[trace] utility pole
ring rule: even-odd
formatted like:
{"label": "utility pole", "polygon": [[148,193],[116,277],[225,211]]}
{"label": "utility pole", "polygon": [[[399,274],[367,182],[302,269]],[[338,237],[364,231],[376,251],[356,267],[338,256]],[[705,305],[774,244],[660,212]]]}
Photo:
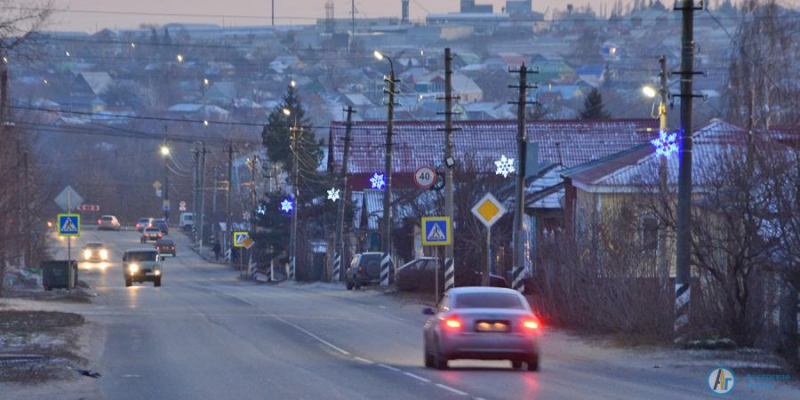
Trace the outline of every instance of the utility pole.
{"label": "utility pole", "polygon": [[[196,218],[198,214],[198,203],[200,186],[199,183],[199,166],[200,150],[196,142],[195,147],[192,151],[193,155],[194,166],[193,173],[193,203],[192,201],[193,216]],[[195,228],[194,233],[195,243],[199,242],[198,232]]]}
{"label": "utility pole", "polygon": [[[217,211],[217,194],[219,183],[219,173],[220,173],[218,165],[214,165],[213,170],[214,184],[213,188],[212,207],[212,215],[213,219],[212,226],[218,222]],[[212,227],[212,233],[214,233],[214,229]]]}
{"label": "utility pole", "polygon": [[165,180],[163,196],[163,205],[164,218],[168,225],[169,222],[169,216],[170,204],[169,191],[170,187],[169,182],[169,169],[168,165],[170,154],[169,156],[169,151],[168,130],[165,124],[164,130],[165,134],[164,143],[164,147],[167,149],[164,155],[164,178]]}
{"label": "utility pole", "polygon": [[[450,48],[445,48],[445,94],[443,99],[445,102],[445,111],[443,112],[445,119],[445,150],[444,161],[446,170],[445,175],[445,216],[449,217],[452,225],[454,218],[454,169],[455,163],[453,150],[454,142],[453,113],[453,101],[460,98],[452,94],[452,57]],[[444,281],[445,285],[444,292],[455,286],[454,272],[454,250],[453,239],[451,239],[451,244],[445,247],[445,272]],[[488,286],[488,274],[482,278],[486,282],[483,286]],[[403,4],[407,7],[407,2]]]}
{"label": "utility pole", "polygon": [[232,193],[233,161],[233,156],[234,150],[231,141],[228,148],[228,169],[227,173],[228,185],[226,204],[227,209],[226,214],[227,215],[225,245],[226,243],[225,252],[231,251],[231,257],[230,261],[232,261],[232,255],[231,244],[233,228],[232,227],[232,203],[231,199]]}
{"label": "utility pole", "polygon": [[395,89],[395,85],[396,81],[392,62],[390,58],[386,57],[390,63],[390,74],[385,80],[389,85],[388,92],[387,123],[386,148],[385,151],[385,174],[386,180],[383,201],[383,229],[381,241],[383,255],[381,263],[381,286],[388,286],[391,278],[393,265],[391,254],[392,203],[391,205],[392,189],[392,158],[393,136],[393,121]]}
{"label": "utility pole", "polygon": [[674,339],[675,343],[681,343],[685,341],[689,325],[689,310],[691,294],[690,284],[691,276],[691,244],[692,240],[691,217],[693,129],[692,122],[692,107],[693,97],[701,97],[693,93],[693,78],[698,72],[693,72],[694,46],[693,32],[694,22],[694,11],[703,9],[695,6],[693,0],[682,0],[680,6],[676,6],[675,10],[682,10],[682,49],[681,70],[677,72],[681,76],[680,91],[680,140],[678,190],[677,231],[677,253],[676,258],[677,264],[676,283]]}
{"label": "utility pole", "polygon": [[[271,5],[271,24],[274,29],[274,27],[275,25],[275,0],[272,0]],[[273,32],[274,30],[273,28]]]}
{"label": "utility pole", "polygon": [[347,119],[345,135],[341,174],[341,200],[338,206],[336,218],[336,226],[334,234],[334,244],[335,248],[334,259],[334,265],[332,277],[332,281],[336,282],[340,281],[343,275],[341,273],[343,255],[345,254],[344,233],[344,224],[346,205],[349,198],[347,179],[349,158],[350,152],[352,128],[352,115],[356,111],[349,105],[346,110],[347,114]]}
{"label": "utility pole", "polygon": [[204,236],[205,208],[205,171],[206,151],[205,142],[203,142],[200,157],[201,155],[200,168],[200,186],[199,211],[199,221],[197,215],[194,216],[195,222],[199,222],[199,227],[195,226],[199,238],[198,245],[201,253],[202,253]]}
{"label": "utility pole", "polygon": [[[659,90],[660,98],[660,102],[658,110],[659,114],[659,131],[668,132],[667,114],[668,88],[668,77],[666,57],[662,55],[659,59],[660,71],[660,86]],[[668,244],[666,232],[662,230],[658,240],[658,267],[660,274],[669,275],[669,260],[667,256],[667,244]],[[660,157],[659,172],[660,189],[663,197],[668,194],[668,163],[666,157]]]}
{"label": "utility pole", "polygon": [[290,237],[290,263],[289,280],[296,280],[296,266],[297,244],[297,234],[298,212],[300,199],[299,198],[299,187],[298,148],[297,144],[298,140],[298,122],[296,118],[294,125],[291,129],[292,134],[291,141],[291,150],[293,155],[292,172],[294,199],[294,206],[292,211],[292,215]]}
{"label": "utility pole", "polygon": [[[525,290],[523,280],[527,277],[525,271],[525,247],[527,235],[524,227],[525,205],[525,186],[527,150],[526,118],[527,92],[527,88],[536,88],[527,84],[528,69],[523,62],[519,70],[509,71],[519,74],[519,85],[510,87],[519,89],[518,102],[509,102],[517,105],[517,129],[518,165],[515,192],[515,203],[513,221],[513,229],[514,249],[513,253],[512,288],[521,292]],[[539,71],[530,71],[535,73]]]}

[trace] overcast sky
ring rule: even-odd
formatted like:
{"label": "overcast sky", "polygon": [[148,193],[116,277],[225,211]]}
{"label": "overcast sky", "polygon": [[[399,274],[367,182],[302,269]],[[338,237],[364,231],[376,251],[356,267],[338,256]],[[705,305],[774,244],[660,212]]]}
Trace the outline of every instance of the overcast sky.
{"label": "overcast sky", "polygon": [[[71,12],[57,12],[47,30],[64,30],[93,32],[97,29],[110,28],[136,28],[142,22],[154,23],[177,22],[214,23],[220,25],[224,24],[243,25],[268,24],[272,0],[68,0],[54,0],[57,9],[69,9]],[[275,0],[276,24],[304,24],[313,23],[313,19],[325,17],[325,0]],[[356,0],[357,17],[400,16],[401,0]],[[411,0],[410,7],[412,20],[421,20],[428,13],[441,13],[458,11],[459,0]],[[596,10],[604,0],[534,0],[534,10],[542,12],[548,9],[564,9],[568,2],[578,6],[590,3]],[[335,17],[339,18],[350,17],[351,0],[333,0]],[[93,13],[86,13],[80,11],[94,11],[133,12],[159,14],[193,14],[210,15],[213,17],[195,17],[172,15],[132,15]],[[496,13],[504,6],[506,0],[477,0],[478,4],[494,3]],[[17,0],[21,4],[29,4],[36,0]],[[613,1],[608,0],[609,8]],[[623,0],[626,3],[633,0]]]}

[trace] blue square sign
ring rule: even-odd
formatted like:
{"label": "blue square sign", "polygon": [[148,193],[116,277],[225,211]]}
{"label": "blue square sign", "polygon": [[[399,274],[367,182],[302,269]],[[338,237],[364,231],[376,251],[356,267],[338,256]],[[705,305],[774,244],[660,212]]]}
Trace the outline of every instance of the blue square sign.
{"label": "blue square sign", "polygon": [[58,234],[61,236],[80,236],[80,214],[58,214]]}
{"label": "blue square sign", "polygon": [[448,217],[422,217],[422,244],[426,246],[446,246],[452,244],[452,232],[451,219]]}

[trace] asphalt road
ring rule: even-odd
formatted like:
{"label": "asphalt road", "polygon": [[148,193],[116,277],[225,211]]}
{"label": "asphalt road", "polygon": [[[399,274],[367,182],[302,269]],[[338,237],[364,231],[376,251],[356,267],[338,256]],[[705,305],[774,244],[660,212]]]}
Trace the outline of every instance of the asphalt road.
{"label": "asphalt road", "polygon": [[[496,399],[683,399],[715,397],[704,384],[708,371],[688,368],[655,368],[651,359],[612,349],[597,349],[553,332],[545,334],[542,344],[542,371],[537,373],[512,370],[508,362],[456,361],[448,371],[429,370],[423,367],[421,327],[425,321],[418,305],[406,304],[374,291],[348,292],[342,287],[326,284],[294,284],[268,285],[239,280],[235,271],[226,266],[207,263],[187,248],[188,239],[176,231],[169,236],[178,243],[178,257],[165,260],[162,288],[155,288],[149,282],[125,289],[120,262],[123,250],[140,247],[137,232],[99,232],[88,230],[75,242],[74,249],[89,241],[102,241],[111,247],[113,260],[105,268],[81,262],[81,276],[99,295],[81,312],[103,329],[104,343],[96,369],[104,375],[98,381],[97,397],[115,399],[441,399],[453,398]],[[741,394],[745,398],[759,398],[759,393]]]}

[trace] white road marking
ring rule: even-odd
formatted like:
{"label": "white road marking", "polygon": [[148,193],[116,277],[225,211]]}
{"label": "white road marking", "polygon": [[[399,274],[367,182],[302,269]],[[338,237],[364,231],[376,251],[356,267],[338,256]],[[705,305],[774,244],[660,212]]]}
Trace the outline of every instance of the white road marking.
{"label": "white road marking", "polygon": [[354,357],[355,360],[365,363],[370,364],[374,364],[374,362],[370,360],[365,359],[360,357]]}
{"label": "white road marking", "polygon": [[329,347],[339,352],[344,355],[350,355],[350,353],[338,347],[323,339],[311,332],[297,325],[285,320],[282,318],[275,316],[276,319],[299,330],[304,333]]}
{"label": "white road marking", "polygon": [[126,374],[121,377],[126,378],[140,378],[141,376],[142,375],[134,374]]}
{"label": "white road marking", "polygon": [[403,372],[403,374],[410,377],[415,379],[426,383],[430,383],[431,381],[428,379],[408,372]]}
{"label": "white road marking", "polygon": [[401,370],[391,366],[383,364],[378,364],[378,366],[395,372],[401,372]]}
{"label": "white road marking", "polygon": [[468,393],[461,391],[445,385],[436,383],[436,386],[449,391],[456,394],[466,396],[468,396]]}
{"label": "white road marking", "polygon": [[387,307],[385,306],[379,305],[378,307],[382,309],[387,309]]}

